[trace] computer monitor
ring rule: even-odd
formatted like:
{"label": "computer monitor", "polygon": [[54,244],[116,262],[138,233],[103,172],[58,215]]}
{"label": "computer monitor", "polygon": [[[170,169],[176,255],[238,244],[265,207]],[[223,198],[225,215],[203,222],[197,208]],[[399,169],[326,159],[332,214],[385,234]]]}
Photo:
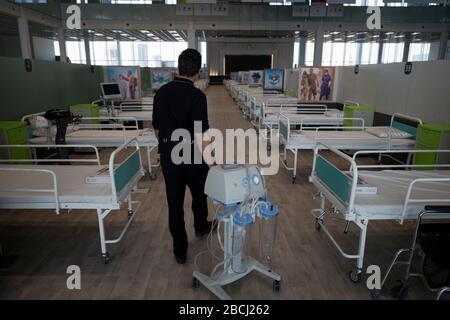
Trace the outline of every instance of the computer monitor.
{"label": "computer monitor", "polygon": [[263,83],[263,90],[266,91],[283,91],[284,74],[284,70],[282,69],[266,69],[264,70]]}
{"label": "computer monitor", "polygon": [[122,97],[120,90],[119,84],[115,82],[110,82],[112,83],[101,83],[101,87],[103,98],[106,99],[112,100],[115,99],[121,99]]}

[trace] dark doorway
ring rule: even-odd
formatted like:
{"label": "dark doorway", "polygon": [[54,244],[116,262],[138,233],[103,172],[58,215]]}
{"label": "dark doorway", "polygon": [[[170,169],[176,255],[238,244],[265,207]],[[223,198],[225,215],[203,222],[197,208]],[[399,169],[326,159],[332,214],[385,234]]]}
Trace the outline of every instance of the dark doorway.
{"label": "dark doorway", "polygon": [[267,68],[271,68],[272,59],[271,55],[225,55],[225,71],[226,75],[230,75],[231,72],[245,71],[254,70],[262,70]]}

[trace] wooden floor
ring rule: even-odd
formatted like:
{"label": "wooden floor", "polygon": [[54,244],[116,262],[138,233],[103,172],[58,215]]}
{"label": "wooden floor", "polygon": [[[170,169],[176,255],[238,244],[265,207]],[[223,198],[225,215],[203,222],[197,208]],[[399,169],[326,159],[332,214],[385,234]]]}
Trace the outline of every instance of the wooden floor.
{"label": "wooden floor", "polygon": [[[112,261],[106,265],[101,264],[96,212],[86,210],[64,212],[58,217],[50,210],[32,211],[4,211],[0,216],[0,241],[6,254],[19,255],[19,259],[11,269],[0,271],[0,299],[216,299],[204,286],[194,290],[191,286],[195,255],[206,249],[206,240],[197,240],[194,236],[192,213],[190,209],[190,195],[186,196],[185,209],[186,225],[189,237],[188,262],[184,265],[177,265],[172,254],[171,237],[169,233],[164,181],[159,170],[157,180],[143,179],[140,184],[151,189],[148,194],[136,194],[133,199],[141,201],[141,206],[129,231],[121,244],[109,246]],[[291,184],[290,173],[280,167],[279,174],[266,178],[271,199],[281,206],[275,255],[271,267],[282,276],[281,292],[272,292],[272,281],[257,274],[252,274],[238,282],[226,287],[227,292],[235,299],[370,299],[364,280],[356,285],[348,279],[348,273],[354,266],[354,262],[343,258],[323,232],[316,232],[310,210],[319,206],[311,196],[316,192],[307,179],[311,169],[311,153],[307,152],[301,155],[300,173],[295,184]],[[409,243],[412,230],[411,225],[401,226],[395,222],[376,222],[369,226],[365,265],[378,264],[383,270],[397,249]],[[237,107],[222,86],[211,86],[207,92],[211,127],[222,129],[229,128],[249,128],[249,123],[241,117]],[[348,251],[355,252],[359,230],[353,225],[348,234],[344,235],[344,222],[337,218],[327,220],[327,224]],[[67,290],[66,285],[68,265],[79,265],[82,273],[81,290]],[[126,220],[126,210],[111,213],[105,226],[108,234],[115,235]],[[419,282],[414,282],[410,298],[431,298]],[[207,255],[202,255],[198,262],[201,271],[209,271],[214,261]],[[249,252],[253,256],[257,256],[256,243],[251,243]],[[213,207],[210,203],[210,217],[213,218]],[[400,275],[397,271],[392,278],[398,279]],[[105,150],[102,156],[106,157],[109,151]],[[218,244],[213,242],[216,251]]]}

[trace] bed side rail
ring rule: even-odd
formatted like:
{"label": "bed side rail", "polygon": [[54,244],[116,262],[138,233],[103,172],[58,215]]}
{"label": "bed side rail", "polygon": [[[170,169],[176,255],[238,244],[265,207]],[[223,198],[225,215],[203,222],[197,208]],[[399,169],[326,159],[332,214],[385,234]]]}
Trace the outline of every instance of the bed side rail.
{"label": "bed side rail", "polygon": [[[379,156],[395,154],[404,154],[409,156],[413,155],[422,154],[436,154],[437,156],[442,155],[447,155],[450,159],[450,150],[363,150],[353,153],[353,160],[357,163],[357,158],[361,156],[368,155],[377,155]],[[376,164],[370,165],[366,164],[355,164],[361,169],[386,169],[390,168],[393,169],[395,168],[415,169],[443,168],[450,168],[450,163],[421,164],[407,163],[405,164]]]}
{"label": "bed side rail", "polygon": [[[134,117],[123,117],[120,116],[116,117],[82,117],[80,121],[87,120],[95,120],[99,123],[79,123],[78,126],[81,129],[106,129],[108,128],[124,130],[138,130],[138,120]],[[102,121],[104,122],[108,121],[109,122],[113,121],[115,123],[101,123]],[[131,122],[131,124],[124,124],[124,122]]]}
{"label": "bed side rail", "polygon": [[0,149],[5,148],[27,148],[33,151],[32,154],[36,154],[35,149],[47,149],[70,148],[75,148],[92,149],[95,153],[96,156],[95,159],[77,158],[64,159],[52,158],[41,158],[43,159],[36,158],[36,156],[31,159],[27,158],[17,159],[0,159],[0,164],[9,163],[39,163],[44,163],[48,162],[52,163],[56,162],[61,163],[61,162],[74,163],[94,163],[100,165],[100,158],[98,148],[92,145],[74,145],[76,144],[67,145],[43,144],[35,145],[0,145]]}
{"label": "bed side rail", "polygon": [[[318,181],[323,186],[330,192],[347,208],[347,212],[353,212],[358,176],[358,169],[353,159],[339,150],[322,143],[318,143],[314,150],[314,155],[312,171],[310,178],[310,180]],[[338,168],[328,160],[321,155],[319,151],[325,149],[329,150],[349,163],[351,176]]]}
{"label": "bed side rail", "polygon": [[56,175],[53,171],[48,169],[28,168],[22,168],[18,167],[12,168],[0,168],[0,172],[13,172],[17,174],[17,175],[21,174],[25,174],[33,172],[38,172],[49,175],[52,180],[52,188],[0,188],[0,192],[22,192],[43,193],[53,193],[55,204],[55,213],[60,215],[60,204],[58,190],[58,184]]}
{"label": "bed side rail", "polygon": [[288,117],[284,114],[280,114],[279,121],[279,133],[280,139],[284,140],[284,141],[286,145],[289,143],[290,137],[290,121]]}
{"label": "bed side rail", "polygon": [[[109,159],[109,170],[111,181],[111,186],[113,198],[119,203],[119,197],[126,188],[128,186],[135,183],[138,179],[144,175],[139,145],[137,139],[133,138],[122,145],[112,152]],[[126,149],[131,146],[132,146],[136,149],[124,160],[119,164],[115,166],[115,161],[118,153]]]}

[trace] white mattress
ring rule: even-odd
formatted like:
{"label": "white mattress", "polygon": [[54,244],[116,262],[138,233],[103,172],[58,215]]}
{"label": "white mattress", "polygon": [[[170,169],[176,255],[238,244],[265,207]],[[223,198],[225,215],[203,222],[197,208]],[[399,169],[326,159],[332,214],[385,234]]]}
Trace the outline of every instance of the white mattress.
{"label": "white mattress", "polygon": [[[0,165],[0,168],[20,168],[47,169],[52,171],[56,174],[58,185],[59,198],[62,206],[65,204],[92,204],[93,209],[99,204],[105,204],[113,202],[112,193],[110,184],[89,184],[85,183],[85,177],[96,173],[97,171],[106,166],[92,165]],[[39,172],[8,172],[0,170],[0,189],[18,189],[22,188],[53,189],[53,181],[50,174]],[[53,193],[19,192],[0,192],[0,207],[8,207],[7,204],[20,203],[47,203],[52,204],[55,202]]]}
{"label": "white mattress", "polygon": [[[301,132],[291,132],[290,138],[287,147],[295,149],[313,149],[318,141],[320,142],[338,149],[358,150],[363,149],[387,149],[389,146],[389,140],[385,138],[379,138],[365,131],[319,131],[316,138],[316,130],[304,130]],[[409,149],[415,147],[415,140],[411,139],[391,139],[391,149]]]}
{"label": "white mattress", "polygon": [[[370,185],[377,186],[378,190],[376,195],[367,195],[357,194],[355,200],[355,208],[357,215],[374,219],[400,219],[401,213],[409,184],[415,179],[420,178],[450,178],[450,170],[414,170],[408,171],[388,170],[382,171],[361,171],[357,174],[366,181]],[[414,189],[415,190],[412,194],[412,198],[445,199],[450,199],[450,182],[430,182],[418,184]],[[416,219],[419,213],[425,205],[418,203],[409,205],[406,214],[406,219]],[[446,203],[433,203],[435,205]],[[441,214],[439,217],[444,218]],[[449,214],[446,218],[450,218]]]}
{"label": "white mattress", "polygon": [[[150,129],[136,130],[83,130],[85,129],[66,134],[66,144],[94,145],[100,147],[117,147],[130,140],[131,139],[136,138],[140,146],[149,146],[153,147],[158,145],[158,143],[154,130]],[[31,144],[48,144],[47,137],[36,137],[29,140]],[[54,141],[50,142],[54,144]]]}

